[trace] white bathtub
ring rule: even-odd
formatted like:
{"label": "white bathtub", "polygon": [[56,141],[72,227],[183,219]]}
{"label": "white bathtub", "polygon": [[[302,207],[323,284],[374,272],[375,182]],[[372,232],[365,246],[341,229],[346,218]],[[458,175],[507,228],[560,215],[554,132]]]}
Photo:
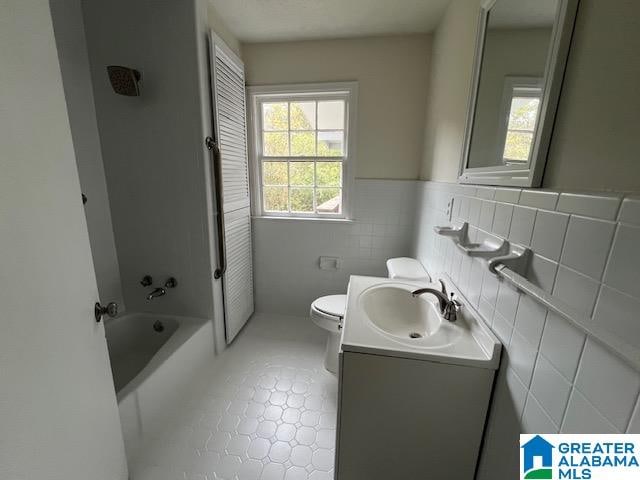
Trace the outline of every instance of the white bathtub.
{"label": "white bathtub", "polygon": [[128,314],[104,323],[111,362],[127,456],[130,460],[134,458],[141,443],[161,430],[167,417],[167,412],[174,411],[179,400],[197,372],[211,361],[214,355],[214,337],[212,324],[210,320],[152,314]]}

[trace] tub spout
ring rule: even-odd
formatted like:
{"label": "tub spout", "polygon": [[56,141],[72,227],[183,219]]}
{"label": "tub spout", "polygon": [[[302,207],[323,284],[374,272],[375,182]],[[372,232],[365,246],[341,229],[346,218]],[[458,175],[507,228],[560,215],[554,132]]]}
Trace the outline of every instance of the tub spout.
{"label": "tub spout", "polygon": [[157,297],[158,297],[162,296],[166,294],[166,292],[165,288],[160,287],[156,288],[152,291],[152,293],[151,291],[147,297],[147,300],[150,301]]}

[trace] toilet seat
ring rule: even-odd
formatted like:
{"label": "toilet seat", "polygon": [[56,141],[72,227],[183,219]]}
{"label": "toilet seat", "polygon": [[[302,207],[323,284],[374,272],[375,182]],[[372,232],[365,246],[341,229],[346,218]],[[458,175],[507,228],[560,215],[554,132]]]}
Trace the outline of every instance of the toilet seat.
{"label": "toilet seat", "polygon": [[341,325],[346,309],[346,295],[343,294],[339,295],[332,295],[320,297],[313,302],[311,306],[311,317],[315,324],[326,330],[332,331],[336,332],[340,330]]}

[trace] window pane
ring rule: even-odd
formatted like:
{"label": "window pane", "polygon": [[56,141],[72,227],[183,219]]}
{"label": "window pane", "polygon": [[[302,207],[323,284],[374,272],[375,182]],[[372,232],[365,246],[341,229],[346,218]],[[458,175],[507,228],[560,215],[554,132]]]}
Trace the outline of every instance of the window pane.
{"label": "window pane", "polygon": [[291,140],[291,156],[316,156],[316,145],[315,132],[290,132]]}
{"label": "window pane", "polygon": [[313,188],[291,188],[291,211],[300,212],[306,212],[313,213]]}
{"label": "window pane", "polygon": [[314,130],[315,128],[316,119],[315,118],[316,114],[315,110],[316,106],[315,102],[292,102],[290,105],[290,130]]}
{"label": "window pane", "polygon": [[288,104],[284,101],[279,103],[262,103],[263,113],[263,130],[267,131],[280,130],[278,131],[288,130]]}
{"label": "window pane", "polygon": [[528,161],[532,142],[533,140],[533,133],[517,132],[509,131],[506,136],[505,147],[503,156],[505,160]]}
{"label": "window pane", "polygon": [[281,185],[288,186],[288,166],[287,162],[263,162],[263,185]]}
{"label": "window pane", "polygon": [[509,116],[508,128],[514,130],[524,130],[533,131],[535,127],[538,109],[540,102],[540,98],[524,97],[514,97],[512,100]]}
{"label": "window pane", "polygon": [[278,212],[288,211],[288,187],[264,187],[264,207],[265,211]]}
{"label": "window pane", "polygon": [[338,187],[342,186],[342,162],[317,162],[316,167],[316,186],[333,187]]}
{"label": "window pane", "polygon": [[342,99],[337,101],[322,101],[318,102],[318,129],[327,129],[331,130],[336,129],[344,129],[345,103]]}
{"label": "window pane", "polygon": [[290,181],[291,185],[300,186],[313,186],[314,182],[314,162],[290,162]]}
{"label": "window pane", "polygon": [[263,152],[264,156],[289,156],[289,149],[288,134],[285,132],[263,132]]}
{"label": "window pane", "polygon": [[344,131],[318,132],[318,133],[318,156],[343,156],[344,148],[344,139],[343,141]]}
{"label": "window pane", "polygon": [[317,188],[316,193],[317,213],[341,213],[341,206],[342,200],[341,189],[337,188]]}

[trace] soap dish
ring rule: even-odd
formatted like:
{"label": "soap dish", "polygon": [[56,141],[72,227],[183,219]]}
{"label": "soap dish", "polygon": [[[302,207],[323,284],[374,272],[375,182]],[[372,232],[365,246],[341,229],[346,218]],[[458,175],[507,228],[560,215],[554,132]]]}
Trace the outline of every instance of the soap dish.
{"label": "soap dish", "polygon": [[465,222],[458,228],[447,226],[433,226],[434,230],[438,235],[450,237],[459,243],[464,242],[467,235],[468,228],[468,224],[469,223]]}
{"label": "soap dish", "polygon": [[509,243],[507,240],[501,239],[501,241],[496,241],[491,239],[487,239],[482,243],[471,243],[467,244],[459,243],[456,246],[467,255],[471,257],[483,258],[488,259],[503,256],[509,254]]}

